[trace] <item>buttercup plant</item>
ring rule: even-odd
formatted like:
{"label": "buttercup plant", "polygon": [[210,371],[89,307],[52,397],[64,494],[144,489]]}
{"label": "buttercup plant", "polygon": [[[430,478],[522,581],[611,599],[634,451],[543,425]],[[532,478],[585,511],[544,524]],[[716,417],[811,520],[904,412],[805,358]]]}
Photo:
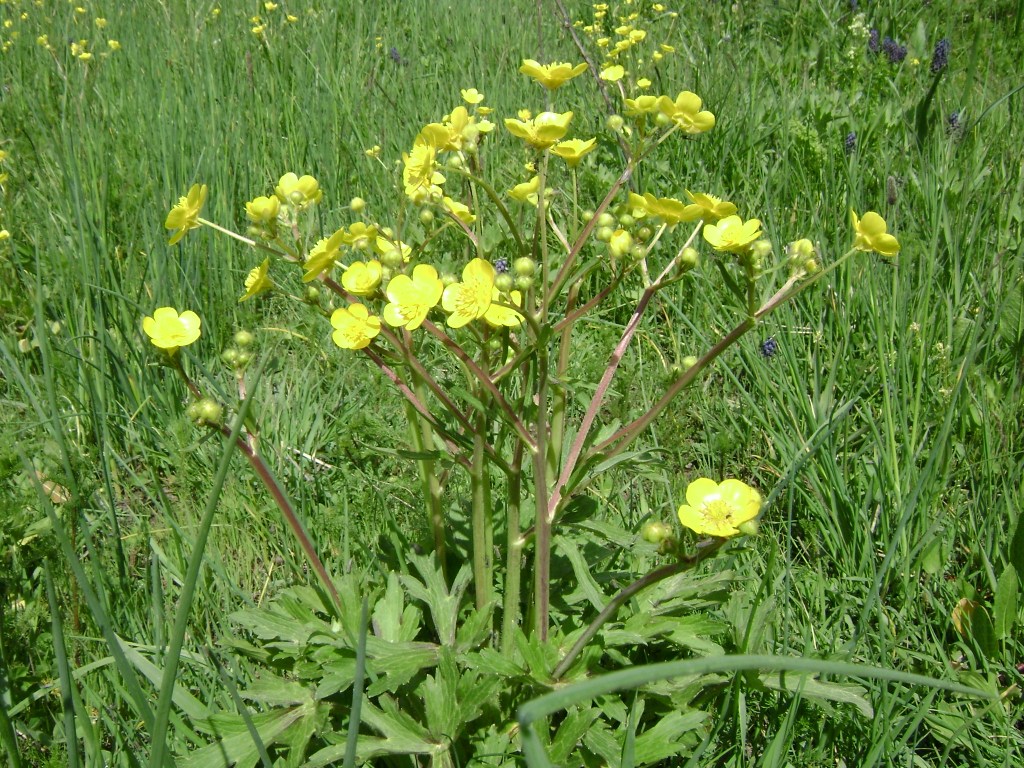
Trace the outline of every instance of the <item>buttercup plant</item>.
{"label": "buttercup plant", "polygon": [[[692,381],[764,317],[862,250],[895,257],[900,245],[877,213],[853,214],[853,246],[825,268],[817,248],[805,238],[787,247],[788,278],[774,290],[767,287],[772,248],[759,219],[742,215],[735,204],[709,193],[684,190],[686,201],[652,189],[630,189],[637,168],[673,136],[695,139],[715,127],[716,117],[700,96],[684,89],[672,94],[645,93],[628,56],[648,35],[627,24],[599,47],[608,52],[603,66],[590,69],[618,90],[617,137],[622,153],[613,157],[592,138],[572,135],[579,120],[551,103],[587,69],[586,64],[524,62],[521,71],[541,85],[548,109],[499,121],[506,131],[496,131],[482,93],[470,87],[462,91],[463,104],[419,131],[402,157],[401,181],[406,207],[390,222],[375,218],[364,201],[349,210],[360,217],[319,238],[309,214],[325,195],[313,176],[284,173],[271,193],[261,190],[243,206],[250,227],[243,235],[200,218],[207,188],[196,183],[164,222],[175,244],[197,227],[210,226],[265,254],[245,279],[243,301],[289,284],[320,282],[332,301],[322,306],[325,333],[344,354],[362,354],[388,379],[406,403],[411,443],[418,457],[426,517],[441,578],[456,591],[466,580],[448,571],[449,523],[444,494],[451,474],[438,469],[441,458],[469,476],[473,614],[481,642],[510,652],[524,635],[544,644],[552,633],[577,633],[574,646],[540,674],[550,681],[566,676],[614,609],[591,622],[551,626],[552,550],[563,516],[605,465],[628,462],[627,450]],[[653,407],[626,424],[600,431],[598,419],[614,377],[652,303],[698,267],[700,243],[708,245],[741,311],[737,325],[700,356],[689,357]],[[627,596],[713,556],[728,538],[755,531],[763,500],[758,491],[740,480],[699,478],[691,482],[675,519],[701,539],[696,546],[664,523],[646,527],[642,536],[676,561],[623,591]],[[612,297],[639,296],[584,409],[574,410],[569,386],[574,330]],[[252,421],[237,444],[260,474],[296,532],[334,604],[337,620],[350,614],[289,504],[258,455]],[[199,339],[199,317],[164,307],[143,324],[154,344],[170,354]],[[530,178],[503,193],[484,176],[484,154],[505,151],[528,153]],[[590,210],[582,212],[575,175],[581,162],[621,165],[616,179]],[[446,354],[463,379],[457,385],[439,375],[436,360]],[[215,405],[203,407],[200,421],[224,432],[224,417]],[[203,392],[178,363],[175,367],[199,401]],[[499,240],[484,237],[485,227],[501,230]],[[245,366],[235,366],[244,396]]]}

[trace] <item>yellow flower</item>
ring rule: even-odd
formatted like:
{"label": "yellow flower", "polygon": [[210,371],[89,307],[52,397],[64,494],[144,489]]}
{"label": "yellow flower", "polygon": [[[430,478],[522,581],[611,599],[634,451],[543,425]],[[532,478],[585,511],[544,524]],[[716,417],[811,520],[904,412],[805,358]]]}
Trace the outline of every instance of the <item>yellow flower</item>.
{"label": "yellow flower", "polygon": [[152,317],[145,317],[143,323],[143,330],[148,335],[155,346],[173,353],[180,347],[190,345],[200,337],[201,320],[193,311],[182,312],[180,316],[173,307],[161,307],[156,310]]}
{"label": "yellow flower", "polygon": [[651,95],[641,95],[634,99],[626,99],[624,103],[626,107],[626,115],[633,117],[648,114],[653,114],[658,111],[658,97]]}
{"label": "yellow flower", "polygon": [[480,258],[474,258],[464,268],[462,282],[451,284],[444,289],[442,296],[442,307],[449,315],[447,325],[453,328],[459,328],[474,320],[483,317],[489,308],[491,303],[495,277],[494,267],[488,262]]}
{"label": "yellow flower", "polygon": [[470,88],[468,89],[462,89],[460,93],[464,101],[471,105],[476,105],[484,100],[484,95],[474,88]]}
{"label": "yellow flower", "polygon": [[[384,237],[377,237],[374,244],[374,249],[376,253],[382,257],[386,257],[393,252],[397,252],[401,258],[401,262],[406,263],[409,261],[412,253],[412,248],[408,245],[404,243]],[[383,263],[386,263],[386,258]]]}
{"label": "yellow flower", "polygon": [[420,142],[414,144],[411,153],[403,153],[403,178],[405,194],[414,202],[419,203],[426,202],[429,198],[442,195],[439,185],[445,183],[445,177],[437,170],[436,157],[436,148],[428,143]]}
{"label": "yellow flower", "polygon": [[257,224],[266,224],[276,221],[279,213],[281,201],[276,195],[271,197],[259,196],[250,201],[245,204],[247,218],[251,221]]}
{"label": "yellow flower", "polygon": [[268,275],[270,263],[269,256],[257,267],[251,270],[245,281],[246,293],[237,301],[241,302],[259,295],[274,288],[274,284]]}
{"label": "yellow flower", "polygon": [[342,275],[342,285],[350,294],[366,297],[372,296],[379,286],[382,278],[382,270],[380,262],[373,260],[368,262],[356,261]]}
{"label": "yellow flower", "polygon": [[164,225],[167,230],[176,230],[170,239],[169,244],[176,244],[189,230],[200,227],[198,219],[208,191],[207,185],[194,184],[190,189],[187,195],[179,198],[179,202],[173,207],[166,218]]}
{"label": "yellow flower", "polygon": [[381,323],[378,317],[370,315],[366,307],[358,303],[354,303],[345,308],[339,308],[334,311],[331,317],[331,324],[335,329],[332,335],[332,341],[343,349],[357,350],[365,348],[380,331]]}
{"label": "yellow flower", "polygon": [[320,201],[323,195],[316,179],[309,175],[305,175],[300,178],[294,173],[289,172],[281,177],[275,189],[275,193],[281,202],[290,204],[300,210]]}
{"label": "yellow flower", "polygon": [[357,250],[366,250],[376,243],[377,231],[375,225],[367,225],[362,222],[355,222],[343,231],[342,242]]}
{"label": "yellow flower", "polygon": [[851,210],[852,225],[855,231],[854,249],[869,252],[876,252],[884,256],[891,257],[896,255],[900,251],[900,246],[896,238],[892,235],[887,233],[887,225],[885,221],[878,213],[871,211],[865,213],[863,219],[859,219],[855,211]]}
{"label": "yellow flower", "polygon": [[528,202],[536,207],[538,203],[538,195],[540,180],[538,175],[534,175],[529,181],[519,184],[512,188],[509,192],[510,197],[520,202]]}
{"label": "yellow flower", "polygon": [[312,282],[324,272],[330,270],[338,259],[340,248],[343,243],[347,233],[344,229],[340,229],[329,238],[321,239],[309,253],[304,266],[305,272],[302,278],[303,282]]}
{"label": "yellow flower", "polygon": [[120,50],[121,46],[118,40],[110,39],[112,40],[108,40],[108,48],[112,51],[116,51]]}
{"label": "yellow flower", "polygon": [[495,302],[509,303],[518,307],[522,307],[522,296],[520,292],[514,290],[510,292],[510,302],[502,296],[496,287],[492,291],[492,302],[482,318],[494,328],[507,327],[518,327],[524,320],[523,315],[510,307],[497,304]]}
{"label": "yellow flower", "polygon": [[661,96],[658,100],[658,109],[681,127],[685,133],[694,135],[708,131],[715,126],[715,115],[709,111],[701,110],[702,104],[701,98],[692,92],[684,91],[679,94],[674,102],[668,96]]}
{"label": "yellow flower", "polygon": [[614,65],[608,67],[601,71],[599,75],[600,79],[609,82],[616,82],[620,80],[624,77],[625,73],[624,67],[620,65]]}
{"label": "yellow flower", "polygon": [[561,142],[556,145],[552,148],[551,152],[565,160],[569,167],[576,167],[584,156],[596,148],[596,137],[586,141],[579,139],[573,139]]}
{"label": "yellow flower", "polygon": [[451,215],[468,225],[476,221],[476,217],[472,212],[468,206],[449,197],[445,196],[443,199],[443,205]]}
{"label": "yellow flower", "polygon": [[543,66],[533,59],[526,59],[520,68],[520,72],[527,75],[550,90],[555,90],[569,80],[586,71],[588,65],[583,63],[573,66],[567,63],[557,62]]}
{"label": "yellow flower", "polygon": [[739,254],[747,252],[750,248],[751,244],[762,236],[761,223],[758,219],[752,219],[745,222],[737,215],[732,215],[724,218],[715,224],[706,225],[703,230],[704,238],[715,250]]}
{"label": "yellow flower", "polygon": [[629,193],[629,203],[634,210],[638,209],[647,215],[658,218],[667,225],[673,226],[685,220],[684,216],[686,208],[682,202],[673,198],[658,198],[650,193],[645,193],[642,197],[635,193]]}
{"label": "yellow flower", "polygon": [[739,526],[755,518],[761,509],[761,496],[756,490],[739,480],[727,479],[719,484],[708,478],[700,478],[689,484],[686,493],[686,504],[679,506],[678,516],[682,524],[698,533],[719,537],[730,537],[740,533]]}
{"label": "yellow flower", "polygon": [[613,258],[620,258],[626,255],[634,243],[631,235],[627,230],[619,229],[614,231],[613,235],[608,242],[609,251]]}
{"label": "yellow flower", "polygon": [[393,327],[404,327],[410,331],[418,329],[431,309],[436,306],[441,299],[444,288],[443,282],[439,279],[436,269],[432,265],[420,264],[413,269],[412,278],[404,274],[397,275],[388,283],[386,294],[389,302],[385,307],[383,313],[384,320]]}
{"label": "yellow flower", "polygon": [[572,111],[563,113],[542,112],[535,118],[524,121],[510,118],[505,120],[505,126],[513,135],[524,140],[532,146],[541,149],[546,149],[562,139],[567,131],[568,125],[573,115]]}
{"label": "yellow flower", "polygon": [[10,238],[10,232],[6,229],[0,229],[0,242],[4,241]]}
{"label": "yellow flower", "polygon": [[712,223],[736,213],[736,206],[732,203],[705,193],[691,193],[688,189],[686,193],[692,203],[686,206],[682,221],[693,221],[700,219]]}

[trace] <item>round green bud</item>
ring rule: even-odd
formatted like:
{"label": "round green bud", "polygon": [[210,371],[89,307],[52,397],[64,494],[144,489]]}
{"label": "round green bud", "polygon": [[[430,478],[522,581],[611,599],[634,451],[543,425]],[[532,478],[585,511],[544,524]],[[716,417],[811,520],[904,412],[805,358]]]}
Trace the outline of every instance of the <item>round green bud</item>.
{"label": "round green bud", "polygon": [[494,285],[500,292],[507,293],[513,288],[514,282],[513,276],[507,272],[505,273],[500,273],[495,276]]}
{"label": "round green bud", "polygon": [[742,522],[737,528],[743,535],[753,536],[757,535],[759,531],[759,522],[757,518]]}
{"label": "round green bud", "polygon": [[671,118],[667,115],[663,113],[659,112],[655,117],[655,123],[658,127],[662,128],[666,128],[670,126],[672,122]]}
{"label": "round green bud", "polygon": [[379,256],[379,260],[382,266],[393,270],[401,267],[404,261],[403,255],[398,248],[392,248]]}
{"label": "round green bud", "polygon": [[381,235],[390,240],[393,240],[395,236],[394,230],[390,226],[386,226],[379,229]]}
{"label": "round green bud", "polygon": [[668,368],[666,376],[668,381],[672,382],[678,379],[683,374],[684,370],[682,366],[678,364],[673,364]]}
{"label": "round green bud", "polygon": [[462,150],[466,154],[470,156],[476,155],[478,152],[478,145],[477,141],[467,141],[469,140],[463,142]]}
{"label": "round green bud", "polygon": [[624,128],[624,120],[620,115],[612,114],[606,120],[606,126],[610,131],[618,133]]}
{"label": "round green bud", "polygon": [[251,362],[252,354],[249,350],[238,350],[236,358],[236,367],[243,368]]}
{"label": "round green bud", "polygon": [[683,358],[680,363],[682,367],[684,372],[695,366],[699,361],[697,357],[692,355],[690,355]]}
{"label": "round green bud", "polygon": [[531,289],[534,284],[534,276],[519,276],[515,278],[514,282],[516,289],[525,292]]}
{"label": "round green bud", "polygon": [[629,250],[630,257],[635,261],[640,261],[646,257],[647,252],[645,247],[640,244],[633,244]]}
{"label": "round green bud", "polygon": [[638,240],[642,241],[646,241],[650,239],[653,233],[650,227],[643,226],[634,233],[634,237]]}
{"label": "round green bud", "polygon": [[353,197],[350,202],[349,206],[351,210],[355,213],[361,213],[365,209],[366,203],[364,199],[360,197]]}
{"label": "round green bud", "polygon": [[503,346],[503,343],[501,338],[497,336],[491,336],[487,341],[487,345],[488,349],[492,352],[500,352]]}
{"label": "round green bud", "polygon": [[635,219],[631,214],[625,213],[620,215],[618,219],[618,223],[621,228],[626,229],[632,227],[635,223]]}
{"label": "round green bud", "polygon": [[238,347],[243,348],[251,346],[254,342],[255,338],[253,334],[246,330],[241,330],[236,332],[233,338],[234,342]]}
{"label": "round green bud", "polygon": [[818,263],[815,259],[811,258],[806,260],[804,264],[804,268],[808,275],[815,274],[820,268]]}
{"label": "round green bud", "polygon": [[194,404],[196,407],[196,420],[201,423],[214,424],[220,423],[223,413],[223,409],[221,405],[211,398],[204,398]]}
{"label": "round green bud", "polygon": [[752,244],[751,251],[756,259],[763,259],[768,257],[772,251],[772,245],[770,241],[766,239],[759,239]]}
{"label": "round green bud", "polygon": [[583,221],[589,222],[594,217],[595,213],[592,209],[585,209],[581,214]]}
{"label": "round green bud", "polygon": [[232,347],[223,351],[221,355],[221,359],[224,364],[233,367],[237,365],[239,350]]}
{"label": "round green bud", "polygon": [[422,209],[419,215],[419,219],[421,224],[428,227],[433,223],[435,216],[432,210],[428,209]]}
{"label": "round green bud", "polygon": [[606,211],[598,217],[598,221],[597,223],[599,227],[613,227],[616,223],[616,219],[614,215]]}
{"label": "round green bud", "polygon": [[313,304],[318,304],[320,299],[320,290],[315,286],[310,285],[306,287],[304,298],[306,302]]}
{"label": "round green bud", "polygon": [[443,273],[440,278],[442,282],[445,287],[459,282],[459,277],[452,273]]}
{"label": "round green bud", "polygon": [[694,269],[699,263],[699,252],[694,248],[689,246],[684,248],[680,258],[680,266],[686,269]]}
{"label": "round green bud", "polygon": [[382,265],[381,274],[381,283],[384,287],[388,284],[394,275],[395,269],[386,265]]}
{"label": "round green bud", "polygon": [[668,538],[672,536],[673,531],[671,526],[665,522],[654,520],[649,520],[641,527],[641,535],[644,540],[652,544],[660,544]]}
{"label": "round green bud", "polygon": [[537,267],[536,263],[532,258],[524,256],[516,259],[513,264],[513,269],[516,276],[525,277],[533,276],[536,272]]}
{"label": "round green bud", "polygon": [[454,169],[461,169],[464,164],[462,158],[456,154],[451,154],[446,161],[446,165]]}
{"label": "round green bud", "polygon": [[600,226],[597,230],[595,235],[598,241],[605,242],[609,242],[614,234],[614,230],[609,226]]}

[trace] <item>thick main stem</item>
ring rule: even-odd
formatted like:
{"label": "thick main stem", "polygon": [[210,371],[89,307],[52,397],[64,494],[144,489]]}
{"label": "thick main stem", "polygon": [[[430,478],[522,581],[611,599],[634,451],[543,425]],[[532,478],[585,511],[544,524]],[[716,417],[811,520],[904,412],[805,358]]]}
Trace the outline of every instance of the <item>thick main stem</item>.
{"label": "thick main stem", "polygon": [[471,465],[471,528],[473,568],[476,608],[482,612],[491,601],[493,594],[493,520],[490,505],[489,480],[485,450],[488,426],[486,414],[481,414],[477,417],[474,432],[474,447]]}
{"label": "thick main stem", "polygon": [[507,531],[506,570],[504,576],[501,647],[504,653],[512,649],[513,630],[519,623],[521,592],[521,572],[524,542],[520,529],[522,490],[522,464],[524,449],[523,443],[516,441],[513,457],[508,475],[508,481],[506,525]]}

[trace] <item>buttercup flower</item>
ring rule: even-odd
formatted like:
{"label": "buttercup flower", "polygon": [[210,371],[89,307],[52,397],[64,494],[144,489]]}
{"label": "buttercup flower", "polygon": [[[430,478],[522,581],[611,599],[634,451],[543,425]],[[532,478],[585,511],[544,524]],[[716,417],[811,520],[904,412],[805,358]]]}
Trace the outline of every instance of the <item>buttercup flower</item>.
{"label": "buttercup flower", "polygon": [[509,307],[499,305],[494,302],[510,303],[516,306],[522,306],[522,293],[514,290],[509,293],[511,302],[501,296],[500,292],[495,287],[492,291],[492,303],[482,317],[491,327],[518,327],[524,319],[521,313]]}
{"label": "buttercup flower", "polygon": [[172,245],[177,243],[188,231],[199,227],[199,216],[207,195],[207,185],[194,184],[190,189],[187,195],[179,198],[179,202],[173,207],[166,218],[164,225],[167,230],[176,230],[168,242]]}
{"label": "buttercup flower", "polygon": [[457,328],[484,316],[491,304],[495,275],[494,267],[488,262],[480,258],[473,258],[464,269],[461,282],[451,284],[444,289],[441,300],[443,309],[450,314],[447,321],[448,327]]}
{"label": "buttercup flower", "polygon": [[679,200],[672,198],[658,198],[649,192],[641,196],[635,193],[629,193],[629,204],[635,211],[639,211],[646,215],[659,218],[665,224],[673,226],[681,221],[688,220],[683,217],[687,207]]}
{"label": "buttercup flower", "polygon": [[431,309],[436,306],[441,299],[444,287],[433,265],[419,264],[413,270],[411,278],[404,274],[396,275],[388,284],[386,292],[389,303],[384,307],[383,318],[388,324],[395,327],[404,327],[410,331],[418,329]]}
{"label": "buttercup flower", "polygon": [[505,126],[513,135],[526,141],[531,145],[540,149],[546,149],[563,138],[573,115],[572,111],[564,113],[542,112],[534,118],[525,121],[509,118],[505,120]]}
{"label": "buttercup flower", "polygon": [[752,219],[745,222],[737,215],[732,215],[724,218],[716,224],[706,225],[703,230],[704,238],[715,250],[739,254],[744,253],[750,249],[751,244],[762,236],[761,223],[758,219]]}
{"label": "buttercup flower", "polygon": [[885,221],[878,213],[871,211],[865,213],[863,219],[859,219],[855,211],[851,210],[852,225],[855,231],[854,249],[869,252],[876,252],[884,256],[893,257],[899,252],[900,246],[896,238],[892,235],[887,233],[887,225]]}
{"label": "buttercup flower", "polygon": [[344,349],[356,350],[365,348],[379,334],[381,325],[379,317],[371,316],[365,305],[354,303],[345,308],[339,308],[334,311],[331,317],[331,323],[335,330],[332,335],[332,340],[340,347]]}
{"label": "buttercup flower", "polygon": [[245,281],[246,293],[237,301],[241,302],[259,295],[272,289],[274,285],[268,274],[270,263],[269,256],[257,267],[251,270]]}
{"label": "buttercup flower", "polygon": [[442,202],[444,207],[455,217],[467,225],[475,222],[476,218],[468,206],[449,197],[445,196]]}
{"label": "buttercup flower", "polygon": [[555,90],[569,80],[586,71],[588,65],[584,63],[579,64],[574,67],[567,63],[558,62],[546,65],[541,65],[536,60],[526,59],[520,68],[520,72],[529,76],[550,90]]}
{"label": "buttercup flower", "polygon": [[281,201],[276,195],[271,197],[259,196],[250,201],[245,204],[247,218],[254,223],[259,224],[267,224],[276,221],[280,208]]}
{"label": "buttercup flower", "polygon": [[596,148],[596,137],[586,141],[579,139],[573,139],[561,142],[556,145],[552,148],[551,152],[565,160],[569,167],[576,167],[583,158],[586,155]]}
{"label": "buttercup flower", "polygon": [[305,272],[302,278],[303,282],[310,282],[318,278],[323,272],[328,271],[334,266],[340,254],[340,248],[344,243],[347,232],[342,228],[329,237],[321,239],[309,253],[304,266]]}
{"label": "buttercup flower", "polygon": [[355,222],[343,231],[342,242],[356,250],[365,250],[375,243],[377,234],[376,225],[367,225],[362,222]]}
{"label": "buttercup flower", "polygon": [[464,101],[471,105],[476,105],[484,100],[484,95],[474,88],[470,88],[468,89],[462,89],[460,93]]}
{"label": "buttercup flower", "polygon": [[757,491],[739,480],[727,479],[719,484],[708,478],[700,478],[689,484],[686,493],[686,504],[679,506],[678,516],[682,524],[698,533],[719,537],[730,537],[740,533],[739,526],[757,517],[761,506],[761,497]]}
{"label": "buttercup flower", "polygon": [[674,102],[667,96],[658,97],[658,109],[680,126],[685,133],[693,135],[706,132],[715,126],[715,115],[709,111],[701,110],[702,104],[701,98],[692,92],[684,91],[679,94]]}
{"label": "buttercup flower", "polygon": [[146,316],[143,321],[143,330],[150,338],[154,345],[173,354],[178,348],[192,344],[200,337],[201,320],[193,311],[182,312],[180,316],[173,307],[162,307],[155,310],[152,317]]}
{"label": "buttercup flower", "polygon": [[632,246],[633,242],[632,236],[629,232],[622,229],[619,229],[614,231],[608,243],[609,252],[615,258],[620,258],[626,255]]}
{"label": "buttercup flower", "polygon": [[403,178],[405,193],[413,202],[419,203],[424,202],[431,197],[441,195],[441,190],[439,185],[445,183],[445,177],[437,170],[436,157],[437,150],[431,143],[419,142],[414,144],[411,153],[403,153]]}
{"label": "buttercup flower", "polygon": [[620,80],[624,77],[625,73],[624,67],[620,65],[612,65],[601,71],[599,75],[600,79],[609,82],[616,82]]}
{"label": "buttercup flower", "polygon": [[294,173],[289,172],[281,177],[275,189],[275,193],[281,202],[290,204],[300,210],[320,201],[323,194],[316,179],[309,175],[299,177]]}
{"label": "buttercup flower", "polygon": [[510,197],[520,202],[529,202],[535,206],[537,205],[540,180],[538,175],[534,175],[529,181],[519,184],[512,188],[509,192]]}
{"label": "buttercup flower", "polygon": [[626,115],[634,117],[647,114],[653,114],[658,111],[658,97],[651,95],[641,95],[634,99],[625,99]]}
{"label": "buttercup flower", "polygon": [[375,293],[380,284],[382,277],[382,271],[380,262],[372,260],[368,262],[359,261],[352,263],[342,276],[341,282],[346,291],[357,296],[369,297]]}
{"label": "buttercup flower", "polygon": [[736,206],[732,203],[711,195],[703,193],[693,193],[688,190],[686,192],[692,203],[686,206],[682,221],[694,221],[702,218],[706,222],[712,223],[736,213]]}

